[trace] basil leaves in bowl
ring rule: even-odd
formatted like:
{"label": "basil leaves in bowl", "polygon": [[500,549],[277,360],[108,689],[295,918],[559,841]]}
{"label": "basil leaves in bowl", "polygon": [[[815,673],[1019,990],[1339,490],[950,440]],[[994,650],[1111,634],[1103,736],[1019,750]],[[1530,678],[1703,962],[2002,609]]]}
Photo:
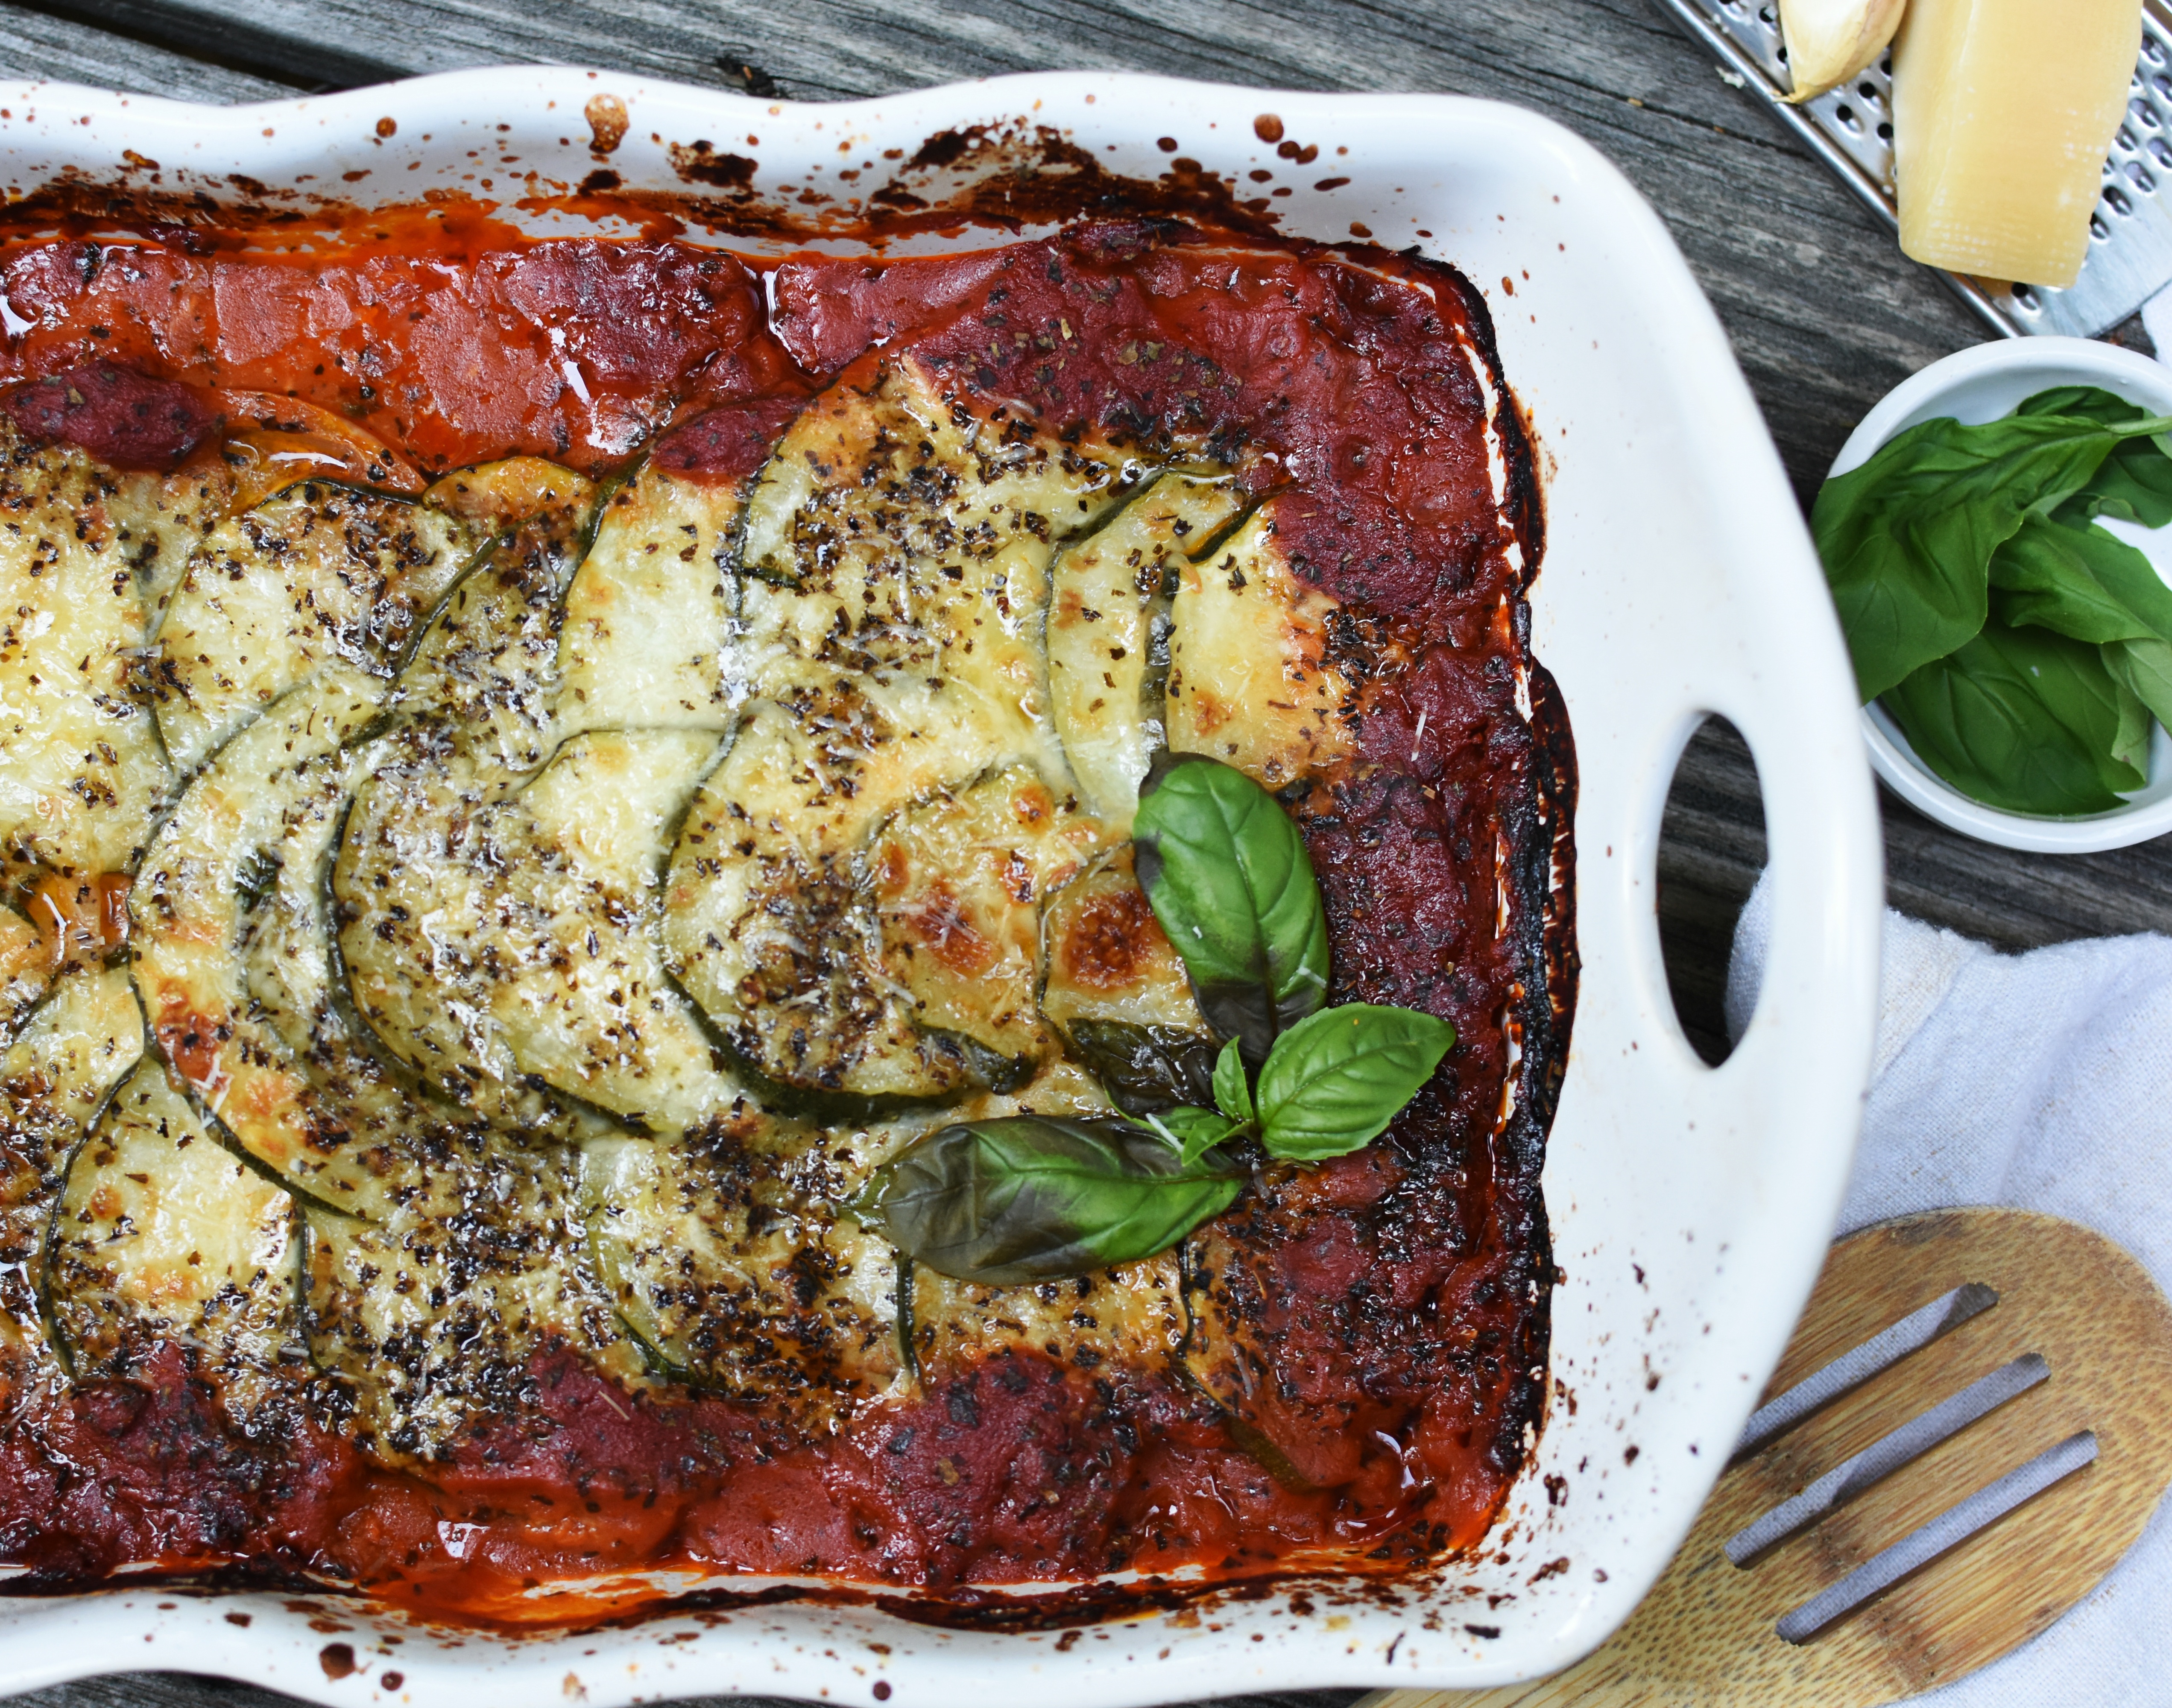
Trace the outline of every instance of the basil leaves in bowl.
{"label": "basil leaves in bowl", "polygon": [[1889,395],[1848,439],[1814,508],[1813,524],[1864,696],[1863,722],[1874,768],[1895,792],[1931,818],[1979,839],[2028,851],[2080,852],[2121,846],[2172,830],[2172,744],[2162,724],[2172,707],[2172,594],[2159,568],[2172,556],[2172,371],[2130,352],[2083,339],[2024,338],[1976,347],[1929,367]]}

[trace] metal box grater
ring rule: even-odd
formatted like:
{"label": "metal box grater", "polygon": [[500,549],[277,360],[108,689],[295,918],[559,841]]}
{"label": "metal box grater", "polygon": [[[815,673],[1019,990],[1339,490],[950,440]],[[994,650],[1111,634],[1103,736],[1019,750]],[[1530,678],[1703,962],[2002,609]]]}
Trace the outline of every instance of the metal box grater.
{"label": "metal box grater", "polygon": [[[2141,51],[2132,84],[2129,108],[2103,170],[2101,201],[2091,220],[2092,246],[2075,285],[2063,291],[1941,272],[1940,276],[1997,333],[2098,336],[2131,316],[2172,280],[2172,8],[2163,0],[2144,0]],[[1792,87],[1774,0],[1659,0],[1750,92],[1765,101],[1889,226],[1897,231],[1891,141],[1890,56],[1845,85],[1797,108],[1784,100]]]}

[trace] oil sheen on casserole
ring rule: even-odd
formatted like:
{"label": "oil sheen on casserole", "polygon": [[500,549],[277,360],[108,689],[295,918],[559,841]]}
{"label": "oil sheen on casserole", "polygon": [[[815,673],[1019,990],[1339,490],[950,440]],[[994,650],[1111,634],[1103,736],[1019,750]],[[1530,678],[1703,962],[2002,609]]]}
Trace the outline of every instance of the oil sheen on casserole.
{"label": "oil sheen on casserole", "polygon": [[[1478,292],[1438,263],[1124,218],[939,259],[746,258],[675,237],[540,239],[439,207],[304,246],[197,223],[96,237],[17,228],[0,249],[0,1553],[16,1589],[86,1585],[128,1566],[354,1587],[441,1617],[562,1621],[750,1575],[940,1609],[1003,1584],[1062,1584],[1103,1603],[1304,1570],[1406,1574],[1483,1536],[1542,1423],[1551,1266],[1538,1175],[1575,975],[1566,920],[1573,771],[1556,696],[1529,653],[1525,592],[1540,549],[1530,455]],[[920,1134],[973,1115],[1107,1111],[1112,1084],[1215,1043],[1134,873],[1129,830],[1147,759],[1160,748],[1213,755],[1271,789],[1300,826],[1326,904],[1336,1000],[1402,1005],[1452,1021],[1458,1041],[1430,1083],[1372,1146],[1317,1166],[1255,1161],[1236,1205],[1162,1256],[1061,1281],[982,1286],[905,1262],[848,1208],[868,1173]]]}

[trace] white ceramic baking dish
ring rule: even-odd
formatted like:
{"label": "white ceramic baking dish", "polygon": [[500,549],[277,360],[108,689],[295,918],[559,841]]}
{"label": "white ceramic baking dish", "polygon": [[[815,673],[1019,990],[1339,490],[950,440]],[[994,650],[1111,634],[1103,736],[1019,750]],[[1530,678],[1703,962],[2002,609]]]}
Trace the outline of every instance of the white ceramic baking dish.
{"label": "white ceramic baking dish", "polygon": [[[617,1703],[732,1689],[909,1707],[1029,1699],[1042,1708],[1117,1708],[1272,1686],[1497,1684],[1560,1668],[1596,1644],[1633,1608],[1682,1539],[1777,1358],[1819,1268],[1849,1163],[1873,1037],[1881,878],[1875,813],[1846,658],[1809,540],[1725,336],[1659,221],[1619,172],[1571,132],[1532,113],[1476,99],[1268,93],[1104,73],[1022,77],[836,106],[774,104],[607,73],[540,67],[452,74],[332,97],[220,110],[50,84],[0,89],[0,179],[17,195],[64,171],[117,180],[139,158],[158,162],[164,185],[251,180],[401,199],[434,189],[520,193],[504,162],[569,181],[594,169],[582,110],[599,93],[623,100],[632,121],[610,165],[628,185],[678,189],[667,148],[701,139],[758,157],[757,187],[789,180],[852,193],[838,173],[966,123],[1023,119],[1067,133],[1115,172],[1154,177],[1169,164],[1162,137],[1215,173],[1273,172],[1288,228],[1331,239],[1359,228],[1455,262],[1488,293],[1507,373],[1536,428],[1550,525],[1535,602],[1535,651],[1566,694],[1581,775],[1576,882],[1582,993],[1544,1180],[1557,1256],[1550,1417],[1486,1554],[1396,1596],[1325,1585],[1091,1627],[1075,1636],[943,1631],[863,1608],[798,1602],[519,1641],[415,1629],[339,1600],[122,1592],[0,1603],[0,1693],[102,1671],[169,1667],[229,1674],[328,1703]],[[1766,983],[1748,1035],[1719,1070],[1701,1064],[1672,1015],[1653,907],[1656,846],[1667,786],[1687,736],[1707,712],[1723,712],[1746,735],[1762,776],[1777,903]],[[1263,113],[1319,157],[1298,167],[1255,134]]]}

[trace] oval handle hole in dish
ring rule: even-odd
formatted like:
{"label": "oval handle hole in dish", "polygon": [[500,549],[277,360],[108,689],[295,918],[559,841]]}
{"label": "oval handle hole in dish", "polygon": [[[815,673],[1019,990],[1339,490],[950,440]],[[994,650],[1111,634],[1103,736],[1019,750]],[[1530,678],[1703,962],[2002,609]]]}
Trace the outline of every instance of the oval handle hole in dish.
{"label": "oval handle hole in dish", "polygon": [[1730,722],[1715,715],[1707,718],[1687,744],[1673,776],[1662,820],[1656,890],[1661,951],[1675,1016],[1688,1041],[1705,1061],[1716,1066],[1732,1052],[1725,1013],[1727,975],[1735,924],[1766,859],[1765,820],[1758,771],[1745,741]]}

